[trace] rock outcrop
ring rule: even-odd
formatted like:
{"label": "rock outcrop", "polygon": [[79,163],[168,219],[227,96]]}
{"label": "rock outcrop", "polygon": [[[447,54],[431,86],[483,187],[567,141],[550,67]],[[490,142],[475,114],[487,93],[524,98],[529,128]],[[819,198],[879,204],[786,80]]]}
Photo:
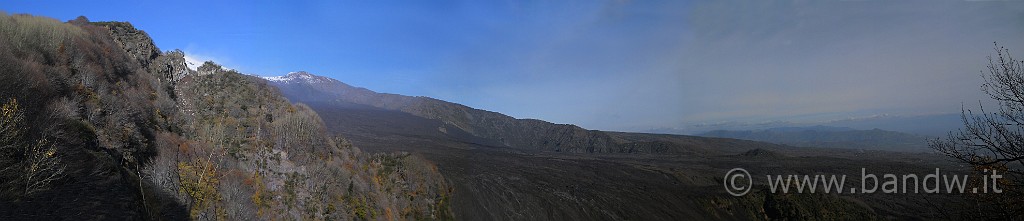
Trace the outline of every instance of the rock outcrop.
{"label": "rock outcrop", "polygon": [[144,66],[148,66],[152,60],[161,54],[159,48],[157,48],[148,34],[141,30],[136,29],[131,23],[125,22],[92,22],[91,25],[106,27],[109,31],[115,42],[117,42],[131,57]]}
{"label": "rock outcrop", "polygon": [[174,85],[184,77],[195,73],[195,71],[190,70],[186,65],[183,52],[179,50],[174,50],[162,54],[158,56],[150,63],[148,68],[151,73],[159,73],[163,76],[158,76],[162,81],[167,81],[172,85]]}

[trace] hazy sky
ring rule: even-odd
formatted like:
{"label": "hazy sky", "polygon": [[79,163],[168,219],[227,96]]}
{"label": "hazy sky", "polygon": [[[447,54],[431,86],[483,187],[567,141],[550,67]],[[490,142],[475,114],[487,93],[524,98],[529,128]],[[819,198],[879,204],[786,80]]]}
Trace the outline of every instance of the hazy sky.
{"label": "hazy sky", "polygon": [[995,41],[1015,52],[1024,50],[1024,2],[1020,1],[575,1],[332,1],[309,3],[250,4],[246,1],[210,3],[205,1],[167,3],[160,1],[59,3],[52,1],[0,1],[0,9],[12,13],[28,13],[68,20],[83,14],[94,21],[108,20],[129,21],[150,34],[163,51],[178,48],[199,59],[211,59],[242,72],[268,76],[303,70],[381,92],[434,97],[518,117],[576,124],[592,129],[633,130],[711,122],[810,121],[884,114],[907,115],[958,112],[961,104],[974,105],[982,98],[979,75]]}

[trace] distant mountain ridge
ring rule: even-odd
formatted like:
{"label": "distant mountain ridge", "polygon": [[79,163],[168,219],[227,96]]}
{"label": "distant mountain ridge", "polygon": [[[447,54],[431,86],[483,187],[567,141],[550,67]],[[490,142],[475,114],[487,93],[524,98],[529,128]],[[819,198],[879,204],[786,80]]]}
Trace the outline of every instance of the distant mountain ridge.
{"label": "distant mountain ridge", "polygon": [[[502,146],[524,149],[536,149],[561,152],[620,153],[682,153],[732,147],[748,147],[761,144],[745,141],[727,141],[719,139],[677,135],[658,135],[659,137],[589,130],[571,124],[556,124],[534,119],[517,119],[500,113],[472,108],[467,106],[427,97],[417,97],[375,92],[367,89],[349,85],[337,80],[304,72],[292,72],[285,76],[273,77],[262,77],[271,84],[278,87],[284,95],[294,102],[315,103],[328,103],[345,106],[364,105],[385,110],[399,111],[423,118],[441,121],[445,126],[446,131],[459,130],[477,137],[484,138]],[[671,142],[665,140],[677,140]]]}
{"label": "distant mountain ridge", "polygon": [[778,120],[763,122],[749,122],[735,121],[712,123],[704,123],[685,125],[681,125],[674,127],[646,128],[638,128],[634,130],[654,133],[695,135],[716,130],[740,131],[745,130],[760,130],[782,128],[832,127],[837,128],[846,128],[858,130],[869,130],[877,128],[885,130],[932,137],[945,137],[948,132],[957,130],[962,127],[961,113],[952,113],[909,115],[896,115],[882,114],[863,117],[853,117],[819,121],[796,121]]}
{"label": "distant mountain ridge", "polygon": [[810,127],[784,127],[759,130],[717,130],[698,134],[703,136],[742,139],[805,147],[815,147],[861,149],[900,151],[910,151],[915,152],[927,150],[927,138],[923,136],[879,129],[865,130],[857,130],[845,127],[814,126]]}

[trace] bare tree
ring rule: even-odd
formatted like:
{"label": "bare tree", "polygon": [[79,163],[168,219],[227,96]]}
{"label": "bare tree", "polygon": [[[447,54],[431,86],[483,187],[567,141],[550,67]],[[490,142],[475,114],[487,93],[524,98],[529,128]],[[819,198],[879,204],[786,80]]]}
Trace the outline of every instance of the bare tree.
{"label": "bare tree", "polygon": [[48,188],[51,182],[64,177],[65,166],[57,158],[58,153],[55,147],[44,139],[32,145],[27,146],[25,154],[26,158],[24,164],[23,179],[25,183],[24,194],[27,196]]}
{"label": "bare tree", "polygon": [[57,149],[45,139],[32,142],[26,142],[24,119],[24,113],[19,107],[17,100],[12,99],[6,103],[0,105],[0,178],[4,178],[0,184],[3,188],[0,192],[3,196],[19,198],[31,195],[40,191],[48,189],[52,182],[63,177],[65,168],[58,155]]}
{"label": "bare tree", "polygon": [[18,110],[16,101],[12,98],[10,101],[0,105],[0,199],[8,200],[21,198],[24,194],[24,190],[21,186],[21,153],[23,147],[22,142],[22,130],[21,123],[24,118],[23,114]]}
{"label": "bare tree", "polygon": [[979,112],[964,108],[961,115],[964,128],[954,132],[950,132],[947,138],[930,140],[928,145],[937,151],[969,165],[978,173],[992,174],[994,170],[1005,177],[998,184],[1003,193],[986,195],[978,198],[995,206],[993,213],[977,214],[986,216],[1003,217],[1009,216],[1019,218],[1024,214],[1024,195],[1021,188],[1024,181],[1024,138],[1024,61],[1015,59],[1010,55],[1009,50],[996,44],[997,58],[989,56],[987,68],[981,75],[984,80],[981,89],[1000,106],[995,112],[986,111],[983,105],[979,105]]}

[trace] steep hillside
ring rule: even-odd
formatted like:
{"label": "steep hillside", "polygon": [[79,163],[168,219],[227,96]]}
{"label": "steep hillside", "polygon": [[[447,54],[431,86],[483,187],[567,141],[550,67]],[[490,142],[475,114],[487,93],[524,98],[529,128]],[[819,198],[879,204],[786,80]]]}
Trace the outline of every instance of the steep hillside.
{"label": "steep hillside", "polygon": [[0,106],[0,182],[0,220],[75,219],[145,220],[150,219],[250,220],[257,219],[451,219],[449,201],[451,190],[433,165],[418,156],[405,153],[366,154],[345,139],[326,135],[322,120],[306,106],[294,105],[261,80],[224,69],[209,62],[194,71],[189,70],[180,51],[160,52],[146,33],[125,22],[89,22],[83,17],[67,23],[26,15],[1,15],[0,20]]}
{"label": "steep hillside", "polygon": [[796,146],[857,149],[862,149],[917,152],[928,151],[926,137],[903,133],[878,129],[868,130],[856,130],[847,128],[825,127],[790,127],[786,128],[776,128],[761,130],[731,131],[725,130],[717,130],[699,134],[701,136],[729,138],[759,141]]}
{"label": "steep hillside", "polygon": [[[160,183],[169,191],[183,186],[196,188],[178,198],[191,204],[193,217],[226,217],[230,219],[249,219],[256,217],[291,219],[307,218],[318,219],[392,219],[403,218],[436,219],[451,216],[445,201],[450,193],[434,167],[413,155],[403,154],[364,154],[342,137],[331,138],[325,132],[323,123],[314,111],[303,105],[292,105],[272,88],[256,78],[226,70],[212,63],[208,62],[196,69],[203,74],[186,76],[180,80],[175,90],[182,99],[179,103],[184,116],[184,136],[197,142],[171,143],[160,152],[177,152],[176,156],[162,155],[155,160],[150,173],[153,177],[162,178],[179,177],[178,184],[173,178]],[[213,186],[205,187],[222,190],[208,195],[194,185],[211,182]],[[203,180],[203,171],[218,175],[216,180]],[[196,171],[188,169],[211,167]],[[192,179],[181,179],[181,175]]]}
{"label": "steep hillside", "polygon": [[0,102],[4,103],[2,152],[0,177],[0,219],[78,219],[82,218],[137,219],[150,217],[185,218],[184,207],[167,193],[157,191],[140,176],[144,164],[156,154],[155,135],[174,126],[169,122],[160,120],[159,113],[175,113],[172,95],[162,88],[160,80],[145,66],[126,53],[104,26],[90,24],[82,19],[66,24],[48,18],[0,14]]}

